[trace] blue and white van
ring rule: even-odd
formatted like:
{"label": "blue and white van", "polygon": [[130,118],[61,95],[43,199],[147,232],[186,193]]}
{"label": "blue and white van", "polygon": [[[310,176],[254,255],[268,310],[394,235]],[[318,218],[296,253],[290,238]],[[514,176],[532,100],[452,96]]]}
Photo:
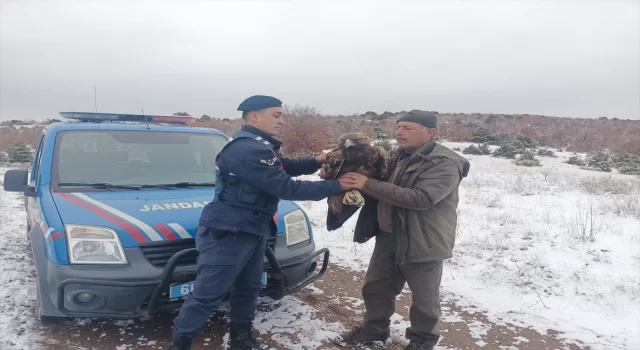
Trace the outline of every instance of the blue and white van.
{"label": "blue and white van", "polygon": [[[42,321],[61,317],[150,318],[157,312],[180,308],[184,298],[191,290],[196,271],[195,234],[202,208],[215,196],[215,156],[228,141],[228,137],[218,130],[190,126],[197,119],[189,117],[90,113],[60,113],[68,122],[51,124],[42,131],[30,170],[10,170],[5,173],[4,190],[24,193],[28,219],[27,229],[36,267],[38,312]],[[305,212],[292,201],[280,201],[275,220],[277,224],[277,235],[268,242],[261,295],[277,299],[298,291],[324,274],[328,265],[329,251],[325,248],[316,251],[311,225]]]}

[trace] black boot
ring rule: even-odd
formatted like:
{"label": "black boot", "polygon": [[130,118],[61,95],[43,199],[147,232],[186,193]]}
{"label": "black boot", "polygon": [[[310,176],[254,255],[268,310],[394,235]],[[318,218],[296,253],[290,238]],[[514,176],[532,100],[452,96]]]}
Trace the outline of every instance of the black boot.
{"label": "black boot", "polygon": [[192,340],[188,338],[184,337],[174,337],[168,347],[167,350],[191,350],[191,344]]}
{"label": "black boot", "polygon": [[235,324],[231,322],[230,329],[230,334],[228,346],[228,350],[267,350],[271,347],[260,343],[253,335],[252,331],[253,331],[251,323]]}

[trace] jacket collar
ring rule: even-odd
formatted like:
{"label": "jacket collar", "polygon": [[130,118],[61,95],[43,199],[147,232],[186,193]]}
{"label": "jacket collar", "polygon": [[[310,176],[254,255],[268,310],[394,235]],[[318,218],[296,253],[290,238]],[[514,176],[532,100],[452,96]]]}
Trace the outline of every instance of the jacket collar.
{"label": "jacket collar", "polygon": [[436,142],[432,140],[428,143],[427,143],[416,152],[416,153],[420,153],[422,155],[428,155],[433,151],[436,144]]}
{"label": "jacket collar", "polygon": [[422,156],[426,156],[430,154],[433,150],[435,146],[435,141],[431,141],[431,142],[425,144],[420,148],[414,152],[410,153],[402,149],[398,148],[397,151],[399,155],[399,159],[418,157]]}
{"label": "jacket collar", "polygon": [[282,144],[282,142],[277,140],[271,136],[270,136],[261,130],[251,125],[246,124],[242,126],[242,130],[256,135],[261,137],[272,144],[275,148],[280,148]]}

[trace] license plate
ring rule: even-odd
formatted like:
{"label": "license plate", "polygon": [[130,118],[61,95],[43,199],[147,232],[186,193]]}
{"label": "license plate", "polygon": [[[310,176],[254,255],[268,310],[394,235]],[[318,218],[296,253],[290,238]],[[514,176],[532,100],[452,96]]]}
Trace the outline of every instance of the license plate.
{"label": "license plate", "polygon": [[[170,286],[169,297],[171,299],[183,297],[188,295],[193,291],[194,285],[194,281],[180,284],[174,284]],[[263,271],[262,278],[262,282],[263,288],[267,283],[267,273]]]}

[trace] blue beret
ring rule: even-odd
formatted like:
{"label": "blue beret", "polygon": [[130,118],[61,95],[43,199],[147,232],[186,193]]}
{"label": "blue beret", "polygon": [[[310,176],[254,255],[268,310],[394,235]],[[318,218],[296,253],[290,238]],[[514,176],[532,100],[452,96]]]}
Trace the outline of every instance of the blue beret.
{"label": "blue beret", "polygon": [[269,96],[260,95],[256,95],[250,97],[246,99],[239,105],[238,110],[241,111],[255,111],[273,107],[281,107],[282,103],[279,99]]}

